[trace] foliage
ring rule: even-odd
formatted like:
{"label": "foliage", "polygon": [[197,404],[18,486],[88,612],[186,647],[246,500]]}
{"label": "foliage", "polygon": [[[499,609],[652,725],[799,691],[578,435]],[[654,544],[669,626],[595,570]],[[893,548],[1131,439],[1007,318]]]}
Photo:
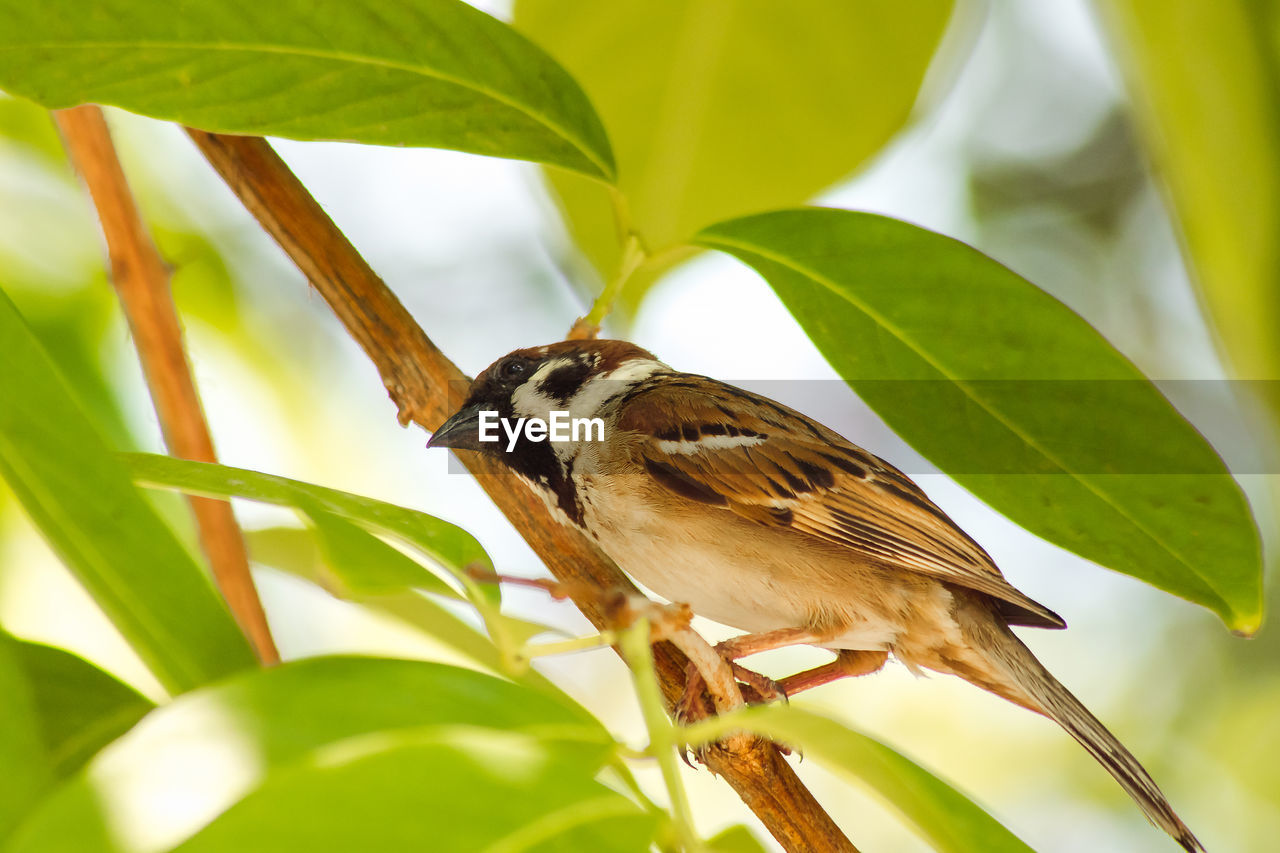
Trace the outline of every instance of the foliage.
{"label": "foliage", "polygon": [[252,664],[249,648],[207,579],[176,537],[144,502],[70,393],[9,299],[0,294],[0,340],[5,341],[8,369],[0,372],[0,465],[6,480],[48,540],[166,687],[178,693]]}
{"label": "foliage", "polygon": [[[543,164],[577,245],[606,281],[591,317],[638,304],[661,274],[700,249],[723,251],[756,269],[851,388],[930,461],[1015,523],[1070,551],[1208,608],[1242,634],[1263,620],[1259,535],[1244,496],[1214,449],[1133,365],[1078,314],[996,261],[949,237],[871,213],[796,207],[881,153],[911,117],[953,11],[950,3],[849,5],[688,2],[593,4],[519,1],[511,27],[456,0],[182,4],[181,14],[153,0],[59,1],[0,8],[0,88],[52,108],[92,101],[216,131],[452,149]],[[423,512],[282,477],[143,454],[122,455],[125,428],[102,378],[70,343],[57,363],[91,377],[82,403],[55,364],[61,334],[44,335],[0,292],[0,473],[34,524],[170,696],[159,705],[70,652],[0,636],[0,851],[118,850],[422,849],[424,830],[441,849],[506,851],[699,847],[670,749],[743,726],[788,742],[870,789],[936,850],[1027,850],[1025,844],[956,788],[878,741],[813,713],[773,707],[672,730],[643,676],[637,689],[670,795],[669,811],[652,803],[628,770],[629,750],[530,663],[546,626],[504,614],[497,586],[478,582],[471,570],[495,568],[473,534]],[[1241,3],[1166,19],[1151,3],[1124,2],[1114,9],[1116,42],[1132,66],[1206,294],[1242,371],[1274,367],[1274,265],[1267,254],[1276,206],[1274,64],[1252,39]],[[250,650],[195,559],[138,486],[292,507],[307,526],[251,531],[254,559],[424,633],[475,667],[334,656],[250,672]],[[1170,59],[1171,44],[1205,51],[1204,65],[1243,82],[1228,151],[1196,147],[1194,131],[1216,107]],[[23,102],[1,101],[0,133],[27,137],[43,163],[58,156]],[[709,851],[760,848],[740,826],[704,842]]]}
{"label": "foliage", "polygon": [[1009,270],[963,244],[902,222],[871,214],[830,210],[772,212],[712,226],[698,235],[699,243],[729,252],[757,269],[771,284],[819,348],[857,393],[923,454],[996,509],[1028,529],[1083,556],[1210,607],[1235,629],[1250,633],[1260,624],[1260,554],[1254,524],[1243,494],[1211,447],[1126,359],[1069,309]]}

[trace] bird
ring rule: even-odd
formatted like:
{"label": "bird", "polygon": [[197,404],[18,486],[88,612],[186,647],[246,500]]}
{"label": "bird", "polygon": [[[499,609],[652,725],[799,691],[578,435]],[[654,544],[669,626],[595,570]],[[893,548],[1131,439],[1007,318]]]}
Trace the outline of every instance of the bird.
{"label": "bird", "polygon": [[777,683],[784,695],[842,677],[876,673],[891,656],[910,670],[952,674],[1059,724],[1111,774],[1151,821],[1191,853],[1204,849],[1142,765],[1096,717],[1038,661],[1010,627],[1066,628],[1063,618],[1010,585],[987,552],[958,526],[906,474],[825,426],[781,403],[709,377],[676,371],[636,344],[618,340],[569,340],[515,351],[495,361],[472,381],[462,406],[433,433],[427,445],[494,455],[544,502],[557,522],[582,532],[631,577],[667,601],[686,604],[696,614],[747,633],[717,646],[728,661],[782,646],[811,645],[834,651],[836,660]]}

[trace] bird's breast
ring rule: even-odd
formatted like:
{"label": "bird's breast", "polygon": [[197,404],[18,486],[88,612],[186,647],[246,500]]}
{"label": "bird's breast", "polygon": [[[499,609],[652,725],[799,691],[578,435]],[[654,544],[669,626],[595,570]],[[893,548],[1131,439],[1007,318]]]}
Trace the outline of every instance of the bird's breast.
{"label": "bird's breast", "polygon": [[832,648],[890,650],[911,623],[917,622],[921,604],[938,611],[935,617],[949,622],[950,596],[940,584],[918,578],[886,576],[884,570],[859,564],[824,545],[808,542],[802,534],[768,528],[719,508],[679,499],[677,504],[646,476],[621,474],[584,478],[582,489],[585,524],[607,555],[638,582],[669,601],[687,603],[698,615],[749,632],[821,625],[840,626],[840,632],[828,645]]}

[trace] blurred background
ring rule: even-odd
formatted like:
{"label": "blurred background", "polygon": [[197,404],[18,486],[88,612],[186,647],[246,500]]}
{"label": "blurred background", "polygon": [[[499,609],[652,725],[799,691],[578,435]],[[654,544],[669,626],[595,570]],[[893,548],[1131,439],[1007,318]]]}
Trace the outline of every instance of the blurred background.
{"label": "blurred background", "polygon": [[[915,120],[877,157],[817,201],[900,217],[970,242],[1064,301],[1155,379],[1221,380],[1228,375],[1183,262],[1164,197],[1139,142],[1135,114],[1093,9],[1081,0],[959,5],[926,81]],[[376,497],[439,515],[475,533],[505,573],[541,577],[539,562],[468,477],[424,447],[425,433],[400,428],[375,372],[298,273],[231,196],[181,132],[169,125],[109,111],[126,170],[168,261],[205,405],[223,462]],[[917,478],[930,495],[989,551],[1015,585],[1067,618],[1069,632],[1022,632],[1031,649],[1141,758],[1203,841],[1213,850],[1272,851],[1280,830],[1280,643],[1268,629],[1252,640],[1233,639],[1212,614],[1048,545],[1003,519],[940,474]],[[560,339],[599,286],[575,250],[538,167],[450,152],[279,141],[281,154],[449,356],[472,374],[509,349]],[[1169,850],[1103,770],[1056,726],[952,678],[916,678],[893,664],[876,677],[829,686],[797,700],[874,734],[966,791],[1035,848],[1044,851]],[[160,451],[163,446],[129,339],[103,271],[104,252],[91,204],[67,165],[47,113],[23,101],[0,98],[0,279],[118,447]],[[837,379],[763,281],[728,257],[704,255],[677,268],[605,333],[631,338],[677,368],[758,384],[894,463],[917,457],[850,393],[805,394],[806,381]],[[16,635],[68,647],[157,698],[164,693],[58,562],[0,484],[0,624]],[[338,651],[440,658],[428,639],[262,566],[256,575],[277,640],[286,659]],[[540,666],[631,743],[643,743],[643,727],[621,662],[600,650],[543,662]],[[820,799],[862,850],[927,850],[879,803],[794,757]],[[703,833],[746,819],[766,838],[730,789],[703,771],[685,772]],[[571,606],[513,589],[506,607],[581,634],[590,626]],[[1240,476],[1271,543],[1267,477],[1260,468]],[[786,651],[756,661],[779,676],[822,659],[818,652]],[[297,522],[288,512],[237,503],[246,529]],[[190,530],[180,501],[156,498],[175,524]],[[662,799],[656,770],[640,771],[655,797]],[[509,5],[476,4],[509,20]],[[713,641],[730,632],[707,623]]]}

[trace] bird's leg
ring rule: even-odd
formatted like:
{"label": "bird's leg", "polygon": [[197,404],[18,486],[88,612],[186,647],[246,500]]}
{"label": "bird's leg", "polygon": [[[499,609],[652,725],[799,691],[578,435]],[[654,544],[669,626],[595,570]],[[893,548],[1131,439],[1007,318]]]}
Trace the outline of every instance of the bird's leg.
{"label": "bird's leg", "polygon": [[732,667],[735,678],[752,688],[764,701],[785,700],[787,696],[785,689],[776,681],[737,664],[736,659],[775,649],[818,642],[825,638],[809,628],[787,628],[777,630],[739,636],[717,644],[716,649]]}
{"label": "bird's leg", "polygon": [[797,645],[818,643],[827,638],[808,628],[786,628],[770,631],[743,635],[720,642],[716,646],[717,651],[727,660],[731,662],[740,658],[780,648]]}
{"label": "bird's leg", "polygon": [[[808,628],[789,628],[744,635],[721,642],[715,646],[718,653],[730,664],[735,678],[754,690],[761,700],[770,701],[786,698],[786,692],[774,680],[746,668],[737,663],[735,659],[779,648],[822,641],[823,637]],[[686,672],[686,688],[676,706],[676,715],[678,720],[685,723],[705,718],[709,714],[702,699],[703,681],[696,668],[690,665]]]}
{"label": "bird's leg", "polygon": [[[735,659],[793,645],[818,644],[830,638],[807,628],[788,628],[772,631],[744,635],[721,642],[714,647],[731,666],[734,677],[755,692],[761,701],[785,700],[791,695],[847,677],[855,677],[876,672],[884,666],[888,657],[888,651],[852,650],[838,650],[835,661],[777,680],[773,679],[739,665]],[[704,684],[696,668],[690,664],[686,673],[686,687],[676,706],[677,719],[685,724],[710,716],[702,696]]]}
{"label": "bird's leg", "polygon": [[888,651],[850,650],[839,650],[835,661],[786,677],[775,683],[786,697],[846,677],[854,677],[871,674],[880,670],[887,663]]}

